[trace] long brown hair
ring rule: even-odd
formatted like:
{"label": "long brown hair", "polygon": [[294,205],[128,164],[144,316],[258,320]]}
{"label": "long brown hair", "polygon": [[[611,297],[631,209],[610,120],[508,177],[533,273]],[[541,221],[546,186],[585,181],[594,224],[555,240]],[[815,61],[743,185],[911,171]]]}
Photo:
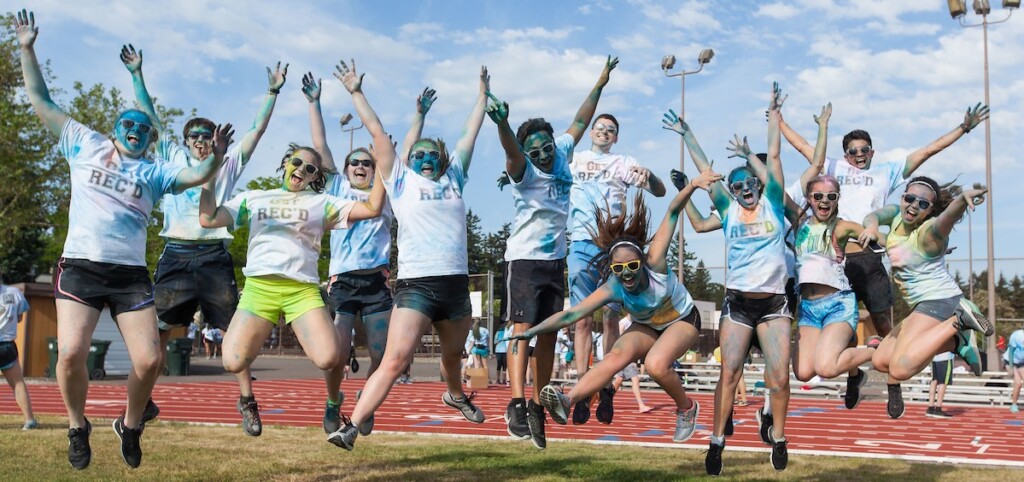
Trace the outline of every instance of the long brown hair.
{"label": "long brown hair", "polygon": [[935,217],[942,213],[954,199],[961,195],[962,191],[962,186],[954,184],[956,179],[945,184],[940,185],[937,181],[925,176],[918,176],[909,180],[907,184],[907,188],[913,184],[925,184],[935,195],[935,200],[933,203],[932,209],[926,217],[925,220]]}
{"label": "long brown hair", "polygon": [[596,214],[596,231],[590,231],[594,243],[601,251],[590,262],[601,274],[601,283],[608,279],[610,272],[611,249],[616,244],[623,241],[632,243],[639,249],[642,262],[646,265],[644,254],[646,247],[650,240],[648,234],[649,212],[645,204],[642,192],[638,190],[633,201],[633,213],[628,215],[625,209],[619,216],[613,216],[610,212],[610,208],[606,200],[606,209],[595,208]]}

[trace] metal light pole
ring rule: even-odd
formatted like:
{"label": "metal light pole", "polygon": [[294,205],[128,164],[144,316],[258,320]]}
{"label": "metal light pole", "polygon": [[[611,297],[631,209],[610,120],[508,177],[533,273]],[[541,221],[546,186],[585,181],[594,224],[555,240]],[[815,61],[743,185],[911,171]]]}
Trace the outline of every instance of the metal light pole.
{"label": "metal light pole", "polygon": [[354,149],[354,131],[360,129],[364,127],[362,123],[358,126],[346,129],[345,126],[350,123],[353,118],[352,113],[346,113],[340,120],[340,125],[343,132],[348,132],[350,135],[350,146],[349,153]]}
{"label": "metal light pole", "polygon": [[[695,74],[701,72],[704,66],[711,61],[714,55],[713,49],[703,49],[698,56],[698,69],[691,71],[682,70],[673,74],[668,73],[675,65],[676,59],[674,55],[668,55],[663,58],[661,64],[662,69],[666,77],[679,77],[681,80],[681,97],[679,118],[684,120],[685,114],[685,81],[687,75]],[[679,222],[678,243],[678,275],[680,282],[685,282],[684,275],[685,246],[684,243],[684,224]],[[681,135],[680,140],[680,171],[685,173],[685,155],[686,147],[684,141]]]}
{"label": "metal light pole", "polygon": [[[981,26],[983,33],[984,103],[990,106],[990,91],[988,49],[988,25],[1006,22],[1012,16],[1013,10],[1020,7],[1021,0],[1003,0],[1003,7],[1008,13],[1003,19],[995,21],[987,20],[991,10],[989,0],[974,0],[972,6],[974,12],[982,17],[982,22],[975,24],[967,24],[964,19],[966,12],[965,0],[947,0],[950,13],[953,18],[958,20],[961,27],[968,28]],[[995,326],[996,322],[994,244],[993,227],[994,223],[993,206],[994,202],[992,179],[991,152],[991,136],[990,119],[985,120],[985,130],[986,184],[989,190],[986,207],[987,235],[987,271],[988,318]],[[994,349],[997,335],[993,334],[988,340],[987,349],[987,362],[989,367],[999,367],[998,350]]]}

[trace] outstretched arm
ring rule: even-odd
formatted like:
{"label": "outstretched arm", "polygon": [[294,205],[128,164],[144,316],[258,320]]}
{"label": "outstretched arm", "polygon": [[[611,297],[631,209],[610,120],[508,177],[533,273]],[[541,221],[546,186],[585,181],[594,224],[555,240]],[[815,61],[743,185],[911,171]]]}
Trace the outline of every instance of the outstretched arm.
{"label": "outstretched arm", "polygon": [[719,217],[712,215],[705,217],[693,203],[691,199],[687,201],[684,209],[689,220],[694,229],[698,233],[702,233],[714,231],[722,228],[721,220]]}
{"label": "outstretched arm", "polygon": [[33,108],[45,127],[59,137],[69,116],[56,105],[51,98],[34,51],[34,43],[37,37],[39,29],[35,26],[34,13],[23,10],[17,13],[15,20],[15,29],[20,49],[20,59],[26,91]]}
{"label": "outstretched arm", "polygon": [[776,81],[773,85],[769,110],[768,143],[767,161],[768,175],[765,185],[765,196],[778,206],[783,207],[784,203],[784,179],[780,155],[781,143],[779,125],[779,113],[786,98],[782,93]]}
{"label": "outstretched arm", "polygon": [[378,171],[378,177],[373,184],[367,201],[363,202],[357,202],[350,211],[348,217],[348,222],[351,223],[362,220],[378,217],[382,213],[385,200],[385,193],[384,183]]}
{"label": "outstretched arm", "polygon": [[[215,200],[216,180],[215,171],[211,170],[211,174],[202,187],[199,206],[199,225],[206,228],[232,227],[234,221],[229,211],[217,205]],[[231,142],[231,136],[230,125],[219,126],[214,134],[213,147],[213,154],[203,164],[214,159],[218,166],[221,162]]]}
{"label": "outstretched arm", "polygon": [[468,172],[475,144],[475,142],[481,128],[487,99],[487,92],[489,92],[489,82],[490,78],[486,66],[481,66],[479,91],[477,100],[465,124],[462,135],[455,145],[455,151],[463,165],[463,172]]}
{"label": "outstretched arm", "polygon": [[[505,176],[518,182],[522,181],[527,161],[518,141],[508,122],[509,105],[488,92],[489,99],[486,111],[490,119],[497,124],[499,140],[506,155],[506,167]],[[499,181],[499,188],[503,187]]]}
{"label": "outstretched arm", "polygon": [[595,113],[603,89],[607,84],[609,80],[611,71],[618,65],[618,58],[608,55],[605,66],[597,82],[588,96],[578,110],[572,122],[566,132],[574,137],[574,145],[579,143],[583,134],[589,125]]}
{"label": "outstretched arm", "polygon": [[310,71],[302,77],[302,91],[309,104],[309,114],[310,128],[313,147],[320,155],[322,159],[321,169],[329,175],[334,175],[339,172],[326,138],[326,130],[322,114],[320,100],[322,80],[314,78]]}
{"label": "outstretched arm", "polygon": [[556,332],[562,328],[572,325],[582,318],[592,313],[612,300],[613,292],[606,282],[598,287],[592,294],[588,296],[577,305],[568,310],[564,310],[549,317],[541,323],[519,334],[511,336],[509,340],[527,340],[541,334]]}
{"label": "outstretched arm", "polygon": [[802,174],[800,178],[800,185],[806,197],[807,193],[806,190],[809,182],[821,173],[825,163],[825,154],[827,146],[827,138],[828,124],[833,106],[829,103],[822,108],[821,115],[813,117],[815,121],[819,126],[817,139],[812,160],[810,165]]}
{"label": "outstretched arm", "polygon": [[231,123],[218,126],[214,134],[213,154],[209,156],[199,164],[181,170],[175,178],[174,187],[174,192],[179,193],[189,188],[209,182],[214,184],[216,171],[221,164],[228,147],[232,142],[233,130]]}
{"label": "outstretched arm", "polygon": [[932,257],[945,253],[949,237],[954,226],[963,216],[967,209],[975,210],[975,206],[982,204],[985,200],[985,195],[988,191],[987,186],[977,183],[971,189],[965,190],[953,200],[949,204],[944,211],[939,214],[931,227],[920,240],[924,252]]}
{"label": "outstretched arm", "polygon": [[436,91],[426,86],[423,92],[417,99],[417,107],[415,116],[408,132],[403,142],[400,153],[400,158],[408,162],[408,156],[413,146],[421,137],[426,116],[436,98]]}
{"label": "outstretched arm", "polygon": [[688,182],[685,175],[673,169],[673,182],[679,191],[677,195],[671,200],[667,213],[651,241],[648,251],[647,260],[650,267],[658,273],[668,273],[668,268],[666,258],[671,240],[676,231],[679,215],[695,190],[700,189],[709,189],[714,182],[722,180],[722,176],[710,170],[702,172],[699,176]]}
{"label": "outstretched arm", "polygon": [[813,162],[815,147],[810,145],[805,138],[801,136],[788,125],[784,120],[780,110],[779,119],[779,125],[782,136],[784,136],[791,146],[799,152],[806,158],[808,162]]}
{"label": "outstretched arm", "polygon": [[383,127],[377,115],[368,102],[361,88],[362,81],[364,74],[357,74],[354,59],[352,65],[351,70],[343,60],[336,67],[335,77],[339,79],[352,96],[354,106],[361,121],[373,139],[374,155],[377,165],[377,170],[381,175],[381,179],[386,179],[390,176],[395,158],[395,146]]}
{"label": "outstretched arm", "polygon": [[979,103],[975,106],[967,109],[963,122],[952,130],[924,147],[913,152],[907,157],[903,173],[904,179],[908,178],[927,160],[953,143],[972,130],[989,117],[989,106]]}
{"label": "outstretched arm", "polygon": [[151,121],[160,133],[165,132],[162,121],[157,114],[153,101],[146,87],[142,71],[143,56],[141,49],[137,51],[132,44],[122,46],[120,57],[125,66],[132,76],[133,89],[135,94],[136,100],[142,111],[149,116]]}
{"label": "outstretched arm", "polygon": [[240,161],[244,165],[248,162],[260,139],[267,128],[279,93],[286,80],[288,65],[287,63],[282,70],[279,61],[273,72],[267,66],[268,86],[268,91],[250,130],[243,135],[240,142]]}
{"label": "outstretched arm", "polygon": [[[711,170],[712,166],[687,123],[677,116],[673,110],[669,110],[664,116],[663,123],[663,128],[673,131],[683,136],[684,141],[699,172]],[[720,182],[714,184],[709,192],[716,209],[721,213],[725,212],[733,201]]]}

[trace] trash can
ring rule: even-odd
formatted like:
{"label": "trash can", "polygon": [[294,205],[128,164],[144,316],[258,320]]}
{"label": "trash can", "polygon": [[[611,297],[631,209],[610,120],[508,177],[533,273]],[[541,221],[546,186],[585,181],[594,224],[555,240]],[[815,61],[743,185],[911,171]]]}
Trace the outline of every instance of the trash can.
{"label": "trash can", "polygon": [[[90,380],[101,380],[105,378],[106,373],[104,367],[105,357],[111,343],[111,341],[103,340],[92,340],[87,360],[87,370]],[[57,341],[56,337],[48,337],[47,341],[49,360],[49,364],[46,370],[45,375],[50,378],[56,378],[56,367],[58,355]]]}
{"label": "trash can", "polygon": [[177,338],[169,341],[167,346],[165,374],[172,376],[185,376],[189,375],[190,367],[190,358],[193,342],[191,338]]}

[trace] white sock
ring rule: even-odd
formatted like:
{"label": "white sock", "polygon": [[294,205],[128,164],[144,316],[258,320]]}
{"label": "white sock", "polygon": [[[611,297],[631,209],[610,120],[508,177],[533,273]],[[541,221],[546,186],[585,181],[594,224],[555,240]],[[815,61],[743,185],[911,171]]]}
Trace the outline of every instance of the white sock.
{"label": "white sock", "polygon": [[713,433],[711,436],[711,443],[716,445],[723,446],[725,445],[725,440],[726,440],[724,436],[715,436]]}
{"label": "white sock", "polygon": [[765,400],[765,404],[763,409],[763,413],[767,415],[772,415],[772,411],[770,401],[770,397],[766,397]]}

